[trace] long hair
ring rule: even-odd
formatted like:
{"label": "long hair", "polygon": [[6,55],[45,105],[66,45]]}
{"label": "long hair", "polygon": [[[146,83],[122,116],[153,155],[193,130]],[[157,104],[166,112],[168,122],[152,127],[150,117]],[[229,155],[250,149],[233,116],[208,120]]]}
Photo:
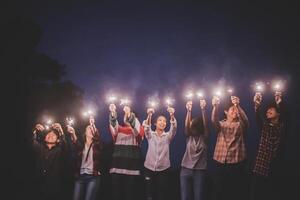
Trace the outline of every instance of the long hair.
{"label": "long hair", "polygon": [[197,136],[204,135],[205,131],[204,130],[203,118],[201,117],[197,117],[192,119],[190,127],[191,133],[193,136]]}

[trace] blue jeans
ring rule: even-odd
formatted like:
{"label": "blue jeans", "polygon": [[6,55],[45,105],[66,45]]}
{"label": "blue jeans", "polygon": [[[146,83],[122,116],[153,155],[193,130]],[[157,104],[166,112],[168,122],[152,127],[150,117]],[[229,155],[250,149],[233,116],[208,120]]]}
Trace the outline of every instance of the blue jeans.
{"label": "blue jeans", "polygon": [[95,200],[97,196],[97,193],[99,189],[100,181],[100,176],[95,176],[87,174],[81,174],[75,183],[73,200]]}
{"label": "blue jeans", "polygon": [[206,170],[190,169],[182,167],[181,170],[180,175],[181,195],[181,200],[202,200],[204,197],[203,192],[204,194],[204,184],[205,180]]}

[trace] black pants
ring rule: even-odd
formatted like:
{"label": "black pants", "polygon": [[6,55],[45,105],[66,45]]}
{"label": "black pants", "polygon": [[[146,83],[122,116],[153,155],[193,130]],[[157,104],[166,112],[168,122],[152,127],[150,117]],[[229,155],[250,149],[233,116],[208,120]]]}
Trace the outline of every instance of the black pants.
{"label": "black pants", "polygon": [[265,177],[258,175],[253,174],[251,178],[250,200],[263,200],[270,199],[275,200],[288,199],[287,197],[283,197],[284,185],[289,184],[283,180],[278,176],[274,176]]}
{"label": "black pants", "polygon": [[134,175],[113,174],[112,174],[111,173],[112,183],[112,199],[115,200],[136,200],[140,199],[139,196],[139,184],[140,176]]}
{"label": "black pants", "polygon": [[145,167],[145,172],[144,176],[146,187],[146,194],[147,200],[168,200],[168,181],[169,169],[168,169],[161,171],[153,171],[146,168]]}
{"label": "black pants", "polygon": [[247,185],[247,167],[246,169],[247,163],[248,162],[244,161],[242,162],[233,164],[229,164],[229,163],[224,164],[217,162],[215,163],[216,167],[215,182],[215,200],[237,200],[246,199],[248,198]]}

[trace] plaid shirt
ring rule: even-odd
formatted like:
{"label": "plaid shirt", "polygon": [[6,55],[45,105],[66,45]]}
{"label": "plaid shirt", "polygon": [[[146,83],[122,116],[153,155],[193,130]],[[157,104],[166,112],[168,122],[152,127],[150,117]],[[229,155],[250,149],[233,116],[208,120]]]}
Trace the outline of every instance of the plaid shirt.
{"label": "plaid shirt", "polygon": [[243,110],[239,106],[239,114],[238,121],[234,122],[229,122],[225,120],[221,121],[217,121],[217,112],[215,108],[213,111],[213,123],[218,132],[216,144],[213,159],[221,163],[238,163],[246,159],[245,134],[246,130],[248,126],[248,120],[246,115]]}
{"label": "plaid shirt", "polygon": [[217,138],[217,140],[214,153],[214,160],[215,160],[221,163],[237,163],[242,161],[246,159],[246,152],[244,134],[244,129],[241,124],[240,122],[231,122],[231,123],[224,120],[224,121],[219,122],[220,124],[220,129]]}
{"label": "plaid shirt", "polygon": [[253,173],[261,175],[266,177],[269,176],[271,169],[271,164],[274,159],[277,155],[280,143],[283,135],[284,129],[283,123],[280,123],[274,124],[267,121],[262,121],[262,118],[257,120],[261,120],[262,124],[262,129],[260,142],[257,156],[255,162]]}

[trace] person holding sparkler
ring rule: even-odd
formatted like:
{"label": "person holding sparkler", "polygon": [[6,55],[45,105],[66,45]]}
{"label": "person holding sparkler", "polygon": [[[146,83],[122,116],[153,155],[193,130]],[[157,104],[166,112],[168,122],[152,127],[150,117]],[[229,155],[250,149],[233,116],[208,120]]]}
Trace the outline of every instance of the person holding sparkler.
{"label": "person holding sparkler", "polygon": [[283,187],[280,187],[281,179],[280,181],[281,166],[283,163],[283,157],[286,132],[286,114],[283,103],[282,98],[282,92],[279,84],[274,85],[275,93],[274,101],[268,105],[265,113],[265,117],[263,117],[261,109],[262,99],[262,92],[256,92],[254,99],[254,106],[258,125],[261,135],[257,154],[255,160],[254,167],[252,171],[251,200],[270,199],[283,199],[285,198],[279,194]]}
{"label": "person holding sparkler", "polygon": [[203,98],[203,94],[199,92],[198,96],[200,99],[200,105],[202,116],[197,117],[192,119],[192,101],[190,100],[187,101],[186,106],[187,111],[185,123],[186,146],[186,150],[181,164],[180,181],[181,189],[181,199],[184,200],[191,200],[189,199],[199,200],[203,199],[205,177],[206,173],[207,163],[208,139],[209,134],[208,128],[206,114],[205,110],[206,102]]}
{"label": "person holding sparkler", "polygon": [[165,130],[167,123],[167,118],[163,115],[159,115],[156,119],[154,124],[155,126],[155,131],[151,130],[151,125],[152,117],[155,111],[155,105],[147,109],[148,118],[143,122],[143,124],[145,131],[145,136],[148,141],[148,148],[146,157],[144,165],[145,167],[145,172],[146,194],[148,200],[164,200],[168,199],[168,177],[170,165],[169,151],[169,147],[172,140],[176,134],[177,124],[176,120],[174,116],[175,110],[171,105],[172,101],[168,98],[166,103],[168,104],[167,110],[170,116],[170,129],[167,133]]}
{"label": "person holding sparkler", "polygon": [[77,158],[76,159],[76,183],[75,181],[73,200],[95,200],[97,197],[97,193],[99,189],[100,184],[100,180],[102,168],[102,141],[98,130],[95,125],[95,120],[93,115],[89,115],[89,124],[86,128],[82,135],[82,138],[78,138],[76,135],[75,130],[72,126],[72,120],[69,120],[69,123],[67,127],[68,132],[72,135],[71,139],[75,146]]}
{"label": "person holding sparkler", "polygon": [[[46,129],[44,124],[37,124],[33,132],[33,145],[36,156],[37,178],[38,187],[36,188],[37,196],[41,199],[46,200],[61,199],[65,199],[67,194],[65,190],[63,190],[63,186],[67,184],[66,182],[66,178],[67,171],[66,166],[70,166],[65,162],[69,161],[68,156],[69,158],[70,151],[65,141],[65,136],[62,128],[59,123],[53,123],[53,124],[49,122]],[[41,137],[42,134],[45,137]]]}
{"label": "person holding sparkler", "polygon": [[144,134],[143,128],[135,114],[131,110],[130,103],[128,99],[121,99],[121,105],[123,106],[124,116],[124,125],[120,125],[117,119],[116,105],[112,102],[109,106],[109,121],[110,131],[114,142],[114,146],[111,165],[110,172],[112,180],[112,196],[114,200],[133,200],[138,199],[138,192],[136,189],[140,180],[141,170],[141,166],[142,158],[140,150],[140,145],[143,138]]}
{"label": "person holding sparkler", "polygon": [[216,178],[215,182],[216,190],[216,200],[231,199],[241,199],[245,188],[243,184],[246,181],[242,178],[246,176],[246,148],[245,144],[246,134],[245,136],[248,126],[248,119],[244,111],[240,105],[240,99],[235,96],[231,96],[231,101],[229,105],[225,106],[224,112],[226,117],[223,121],[219,121],[218,116],[218,112],[220,101],[220,97],[216,94],[212,100],[213,109],[212,112],[212,123],[215,128],[217,132],[217,139],[215,147],[213,159],[214,159],[216,168]]}

